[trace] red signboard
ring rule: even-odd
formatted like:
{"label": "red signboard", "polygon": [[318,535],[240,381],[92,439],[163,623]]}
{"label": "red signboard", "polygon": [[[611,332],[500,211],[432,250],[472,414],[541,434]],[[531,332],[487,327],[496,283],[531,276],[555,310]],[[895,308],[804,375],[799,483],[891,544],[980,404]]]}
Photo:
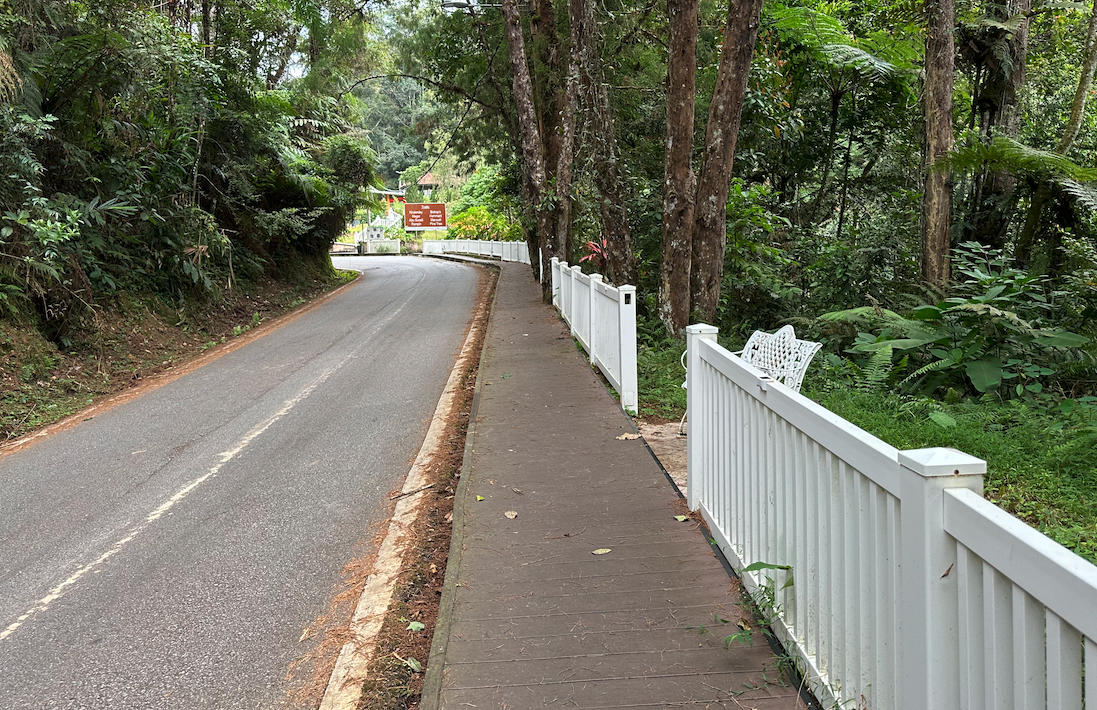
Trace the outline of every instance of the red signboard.
{"label": "red signboard", "polygon": [[411,231],[439,230],[447,228],[446,213],[446,205],[442,203],[406,203],[404,212],[405,229]]}

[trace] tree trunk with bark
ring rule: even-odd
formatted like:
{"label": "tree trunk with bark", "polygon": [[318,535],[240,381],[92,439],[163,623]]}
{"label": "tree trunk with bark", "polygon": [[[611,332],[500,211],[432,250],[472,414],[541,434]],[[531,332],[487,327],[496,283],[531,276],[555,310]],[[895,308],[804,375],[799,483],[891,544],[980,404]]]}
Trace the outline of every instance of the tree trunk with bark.
{"label": "tree trunk with bark", "polygon": [[[516,0],[501,0],[505,26],[505,32],[513,80],[512,87],[519,127],[522,161],[524,165],[530,196],[534,230],[527,240],[535,272],[539,272],[538,254],[542,254],[542,259],[547,259],[551,254],[550,238],[553,226],[552,219],[553,211],[545,203],[547,183],[543,147],[539,135],[532,83],[526,58],[525,43]],[[551,286],[542,285],[543,296],[550,297]],[[546,265],[544,273],[550,273]]]}
{"label": "tree trunk with bark", "polygon": [[[1014,0],[992,12],[995,19],[1006,23],[1011,17],[1022,16],[1016,31],[1008,32],[999,28],[989,28],[978,44],[982,49],[976,60],[981,63],[980,80],[977,84],[973,103],[982,139],[989,142],[997,134],[1016,139],[1019,131],[1020,115],[1018,107],[1018,93],[1025,80],[1029,23],[1030,0]],[[984,169],[974,177],[971,194],[970,228],[965,236],[969,239],[997,248],[1003,247],[1011,216],[1016,178],[1009,171]],[[1007,48],[1009,61],[1006,65],[998,55],[1003,45]]]}
{"label": "tree trunk with bark", "polygon": [[554,239],[555,256],[567,261],[572,252],[571,235],[571,192],[573,180],[573,165],[580,80],[579,76],[581,63],[579,34],[580,28],[576,21],[577,4],[582,5],[584,0],[570,0],[569,7],[570,40],[571,44],[564,101],[564,110],[560,120],[561,140],[555,176],[556,224]]}
{"label": "tree trunk with bark", "polygon": [[699,7],[699,0],[668,0],[669,31],[665,160],[665,175],[663,197],[662,263],[659,292],[660,317],[669,334],[678,335],[688,324],[690,309],[690,278],[695,179],[691,161],[695,108],[694,104]]}
{"label": "tree trunk with bark", "polygon": [[953,148],[952,100],[955,51],[953,36],[955,17],[954,0],[925,0],[924,6],[927,28],[925,63],[926,76],[924,94],[925,140],[925,180],[922,208],[922,254],[921,275],[924,282],[931,285],[945,286],[949,279],[950,220],[952,186],[950,173],[933,166]]}
{"label": "tree trunk with bark", "polygon": [[576,65],[583,98],[583,103],[591,118],[591,152],[594,171],[594,182],[599,194],[599,208],[606,245],[606,279],[615,285],[636,284],[636,273],[623,186],[619,168],[620,154],[615,131],[615,121],[600,63],[600,30],[590,0],[570,0],[573,51],[577,58]]}
{"label": "tree trunk with bark", "polygon": [[[1083,63],[1067,126],[1055,151],[1062,155],[1068,155],[1079,132],[1097,64],[1097,1],[1091,9],[1085,45]],[[1039,228],[1043,211],[1052,194],[1052,189],[1046,181],[1039,185],[1034,194],[1027,213],[1024,226],[1015,246],[1014,258],[1022,263],[1027,263],[1030,259],[1035,236]]]}
{"label": "tree trunk with bark", "polygon": [[691,266],[692,307],[705,322],[713,322],[719,300],[726,244],[726,209],[743,103],[760,19],[762,0],[730,1],[716,83],[708,117],[703,164],[697,188]]}

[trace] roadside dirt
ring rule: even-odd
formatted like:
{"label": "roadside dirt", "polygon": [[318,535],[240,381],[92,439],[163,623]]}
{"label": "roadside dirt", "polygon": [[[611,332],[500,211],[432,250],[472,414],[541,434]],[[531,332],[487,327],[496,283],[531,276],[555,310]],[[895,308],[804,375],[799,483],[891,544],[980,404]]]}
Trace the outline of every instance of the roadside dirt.
{"label": "roadside dirt", "polygon": [[102,410],[169,381],[252,340],[314,306],[322,294],[333,291],[355,277],[351,275],[294,284],[269,280],[249,290],[230,291],[220,301],[189,304],[186,310],[177,310],[155,296],[119,295],[84,314],[63,343],[48,342],[31,324],[0,320],[0,455],[8,454]]}
{"label": "roadside dirt", "polygon": [[655,423],[646,418],[636,421],[636,425],[647,444],[667,472],[682,494],[686,495],[687,475],[687,462],[686,437],[679,434],[680,423],[676,422]]}
{"label": "roadside dirt", "polygon": [[[442,446],[427,464],[426,482],[432,486],[424,495],[415,520],[405,532],[409,545],[401,563],[401,571],[362,685],[357,710],[389,710],[418,708],[440,600],[450,545],[454,496],[461,472],[465,441],[483,341],[498,271],[482,268],[478,296],[477,318],[470,325],[478,332],[471,344],[474,355],[459,375],[461,384],[446,419]],[[334,596],[328,609],[305,634],[317,639],[315,647],[289,671],[293,707],[318,708],[342,646],[352,638],[349,621],[374,564],[374,557],[384,537],[395,501],[391,499],[381,525],[370,532],[369,554],[352,561],[343,570],[343,586]]]}

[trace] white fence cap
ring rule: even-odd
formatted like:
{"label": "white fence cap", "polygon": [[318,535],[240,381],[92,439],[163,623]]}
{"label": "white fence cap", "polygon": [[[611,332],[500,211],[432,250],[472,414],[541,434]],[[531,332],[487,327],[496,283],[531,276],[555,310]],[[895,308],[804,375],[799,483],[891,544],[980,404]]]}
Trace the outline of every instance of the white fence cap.
{"label": "white fence cap", "polygon": [[987,469],[986,461],[978,458],[956,449],[939,447],[898,451],[898,459],[900,464],[926,477],[935,476],[974,475],[985,474]]}

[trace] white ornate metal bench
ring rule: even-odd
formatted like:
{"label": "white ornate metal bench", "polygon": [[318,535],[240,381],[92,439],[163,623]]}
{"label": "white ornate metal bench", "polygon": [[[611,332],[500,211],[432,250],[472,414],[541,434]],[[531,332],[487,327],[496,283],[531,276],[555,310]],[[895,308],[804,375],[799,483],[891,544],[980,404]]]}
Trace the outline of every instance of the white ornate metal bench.
{"label": "white ornate metal bench", "polygon": [[[805,374],[814,356],[822,348],[822,343],[797,339],[792,325],[786,325],[774,332],[755,331],[750,337],[742,350],[734,354],[775,380],[795,391],[799,392]],[[678,429],[680,434],[685,435],[685,414]],[[685,352],[682,358],[683,369],[685,369]],[[687,386],[683,381],[682,388]]]}

